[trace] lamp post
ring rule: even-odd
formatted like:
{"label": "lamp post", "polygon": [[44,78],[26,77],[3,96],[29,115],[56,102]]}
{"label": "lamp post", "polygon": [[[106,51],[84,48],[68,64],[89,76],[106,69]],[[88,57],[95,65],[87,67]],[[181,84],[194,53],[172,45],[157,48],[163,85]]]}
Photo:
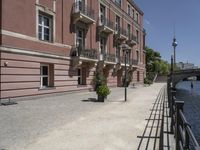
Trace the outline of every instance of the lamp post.
{"label": "lamp post", "polygon": [[124,60],[125,58],[125,78],[124,82],[125,90],[124,88],[125,92],[124,90],[125,94],[125,103],[127,100],[127,64],[126,66],[127,60],[127,56],[131,49],[128,45],[124,43],[124,44],[121,45],[121,47],[125,56]]}
{"label": "lamp post", "polygon": [[174,49],[174,61],[173,66],[174,64],[174,68],[175,70],[176,62],[176,50],[175,52],[177,44],[176,39],[174,36],[172,45]]}

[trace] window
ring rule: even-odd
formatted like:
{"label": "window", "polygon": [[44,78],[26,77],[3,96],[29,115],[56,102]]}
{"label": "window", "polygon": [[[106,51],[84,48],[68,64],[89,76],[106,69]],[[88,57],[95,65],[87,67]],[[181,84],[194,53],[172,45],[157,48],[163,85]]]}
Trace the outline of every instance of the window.
{"label": "window", "polygon": [[52,16],[45,14],[40,12],[39,14],[38,21],[38,38],[41,40],[50,42],[52,41],[53,33],[52,35],[53,31],[53,30],[52,26],[53,28],[52,21]]}
{"label": "window", "polygon": [[86,85],[86,68],[79,68],[81,69],[77,69],[78,79],[78,85]]}
{"label": "window", "polygon": [[117,5],[117,6],[121,7],[121,0],[115,0],[115,2]]}
{"label": "window", "polygon": [[79,57],[81,52],[85,47],[85,42],[84,29],[80,28],[77,28],[76,31],[76,45],[78,48],[78,55]]}
{"label": "window", "polygon": [[78,85],[81,85],[82,83],[82,78],[81,69],[76,70],[78,71]]}
{"label": "window", "polygon": [[139,20],[139,16],[137,12],[136,14],[136,19],[135,19],[137,23]]}
{"label": "window", "polygon": [[139,41],[139,32],[140,31],[136,30],[136,39],[138,43]]}
{"label": "window", "polygon": [[102,24],[106,24],[105,20],[106,21],[105,19],[106,15],[106,10],[105,5],[104,7],[101,3],[100,8],[100,23]]}
{"label": "window", "polygon": [[138,63],[139,61],[139,53],[140,52],[136,51],[136,59]]}
{"label": "window", "polygon": [[137,71],[137,82],[141,81],[140,80],[140,73],[141,72]]}
{"label": "window", "polygon": [[103,60],[106,53],[106,38],[101,36],[100,39],[100,50],[101,58],[99,59]]}
{"label": "window", "polygon": [[116,15],[116,19],[115,26],[116,31],[119,31],[120,29],[120,17]]}
{"label": "window", "polygon": [[127,24],[127,29],[129,40],[131,37],[131,25],[129,24]]}
{"label": "window", "polygon": [[54,85],[54,68],[53,64],[41,64],[40,67],[40,87],[42,88],[49,87],[53,87]]}
{"label": "window", "polygon": [[116,47],[116,62],[119,63],[120,61],[120,44],[118,43]]}
{"label": "window", "polygon": [[132,16],[134,20],[135,14],[134,9],[132,9]]}
{"label": "window", "polygon": [[131,15],[131,8],[129,4],[128,7],[128,15]]}

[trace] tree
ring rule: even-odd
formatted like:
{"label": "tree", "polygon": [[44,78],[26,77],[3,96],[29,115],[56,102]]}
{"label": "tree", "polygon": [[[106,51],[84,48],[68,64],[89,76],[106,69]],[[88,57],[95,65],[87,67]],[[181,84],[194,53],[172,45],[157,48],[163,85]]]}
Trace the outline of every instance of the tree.
{"label": "tree", "polygon": [[145,47],[146,53],[146,63],[147,79],[146,78],[147,82],[149,80],[153,80],[153,79],[155,75],[155,74],[159,74],[166,75],[169,73],[169,67],[170,69],[169,65],[170,66],[167,61],[162,60],[160,53],[156,51],[151,48],[147,47]]}

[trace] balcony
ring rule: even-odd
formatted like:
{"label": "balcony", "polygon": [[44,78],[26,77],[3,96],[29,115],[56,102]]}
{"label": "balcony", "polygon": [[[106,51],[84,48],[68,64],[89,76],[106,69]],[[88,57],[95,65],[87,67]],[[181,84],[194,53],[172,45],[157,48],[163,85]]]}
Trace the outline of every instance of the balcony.
{"label": "balcony", "polygon": [[81,21],[87,24],[91,24],[95,22],[94,10],[92,9],[82,2],[76,2],[75,4],[74,2],[73,9],[73,21],[74,25],[77,21]]}
{"label": "balcony", "polygon": [[129,46],[133,46],[137,44],[137,40],[136,36],[135,36],[132,34],[128,33],[128,40],[126,42]]}
{"label": "balcony", "polygon": [[128,34],[127,36],[127,31],[125,30],[120,27],[116,29],[115,34],[115,39],[118,40],[122,41],[127,40]]}
{"label": "balcony", "polygon": [[105,61],[108,63],[112,64],[116,64],[116,59],[115,54],[106,54]]}
{"label": "balcony", "polygon": [[96,49],[87,49],[75,47],[74,48],[73,47],[71,51],[72,65],[73,67],[77,67],[81,65],[83,61],[84,62],[95,63],[98,61],[98,53]]}
{"label": "balcony", "polygon": [[98,21],[98,26],[99,32],[103,32],[109,34],[113,33],[114,31],[114,25],[112,21],[107,18],[99,18]]}

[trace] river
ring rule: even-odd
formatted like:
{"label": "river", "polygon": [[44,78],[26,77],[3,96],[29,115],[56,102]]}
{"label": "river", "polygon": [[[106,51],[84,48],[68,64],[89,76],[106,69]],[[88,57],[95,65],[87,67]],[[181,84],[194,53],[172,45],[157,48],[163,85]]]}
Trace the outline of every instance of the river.
{"label": "river", "polygon": [[193,81],[193,90],[191,87],[191,81],[185,81],[178,83],[177,86],[176,85],[177,91],[176,96],[177,100],[184,101],[184,113],[186,117],[186,118],[191,125],[192,128],[191,128],[199,144],[200,144],[200,81]]}

